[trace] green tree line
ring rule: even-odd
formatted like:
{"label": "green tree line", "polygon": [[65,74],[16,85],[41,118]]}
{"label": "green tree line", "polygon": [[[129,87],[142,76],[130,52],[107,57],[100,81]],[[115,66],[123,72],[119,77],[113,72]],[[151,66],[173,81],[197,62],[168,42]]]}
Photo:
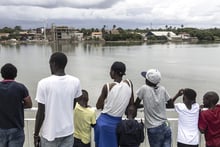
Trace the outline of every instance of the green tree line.
{"label": "green tree line", "polygon": [[206,29],[188,28],[183,28],[179,29],[172,31],[177,34],[182,33],[180,32],[185,32],[189,34],[193,37],[197,37],[199,41],[220,41],[220,29],[216,28]]}
{"label": "green tree line", "polygon": [[5,27],[1,29],[0,28],[0,33],[9,33],[9,36],[7,37],[1,37],[0,40],[4,40],[13,39],[11,38],[15,39],[19,39],[19,32],[23,30],[22,29],[21,26],[15,26],[14,28],[6,27]]}

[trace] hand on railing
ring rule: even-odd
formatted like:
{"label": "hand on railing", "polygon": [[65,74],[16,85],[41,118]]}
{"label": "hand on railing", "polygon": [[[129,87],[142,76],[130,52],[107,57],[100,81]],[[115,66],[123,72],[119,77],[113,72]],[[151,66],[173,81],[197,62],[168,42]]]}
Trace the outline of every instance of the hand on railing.
{"label": "hand on railing", "polygon": [[40,147],[40,136],[38,135],[34,135],[34,147]]}

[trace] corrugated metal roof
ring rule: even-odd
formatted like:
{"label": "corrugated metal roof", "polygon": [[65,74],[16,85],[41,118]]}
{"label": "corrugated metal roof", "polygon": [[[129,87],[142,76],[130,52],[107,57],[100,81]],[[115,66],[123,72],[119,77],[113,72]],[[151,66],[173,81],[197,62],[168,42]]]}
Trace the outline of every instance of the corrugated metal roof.
{"label": "corrugated metal roof", "polygon": [[171,31],[151,31],[152,34],[156,36],[168,36],[173,37],[178,36],[176,34]]}

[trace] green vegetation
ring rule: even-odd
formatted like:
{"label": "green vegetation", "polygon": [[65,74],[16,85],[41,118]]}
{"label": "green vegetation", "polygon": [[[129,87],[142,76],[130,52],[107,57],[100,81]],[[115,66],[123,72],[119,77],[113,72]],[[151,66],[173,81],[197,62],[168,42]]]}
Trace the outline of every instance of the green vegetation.
{"label": "green vegetation", "polygon": [[188,33],[193,37],[197,37],[199,41],[219,41],[220,39],[220,29],[216,28],[212,29],[213,28],[209,29],[205,29],[189,28],[180,28],[182,29],[173,30],[174,33],[178,34],[182,32],[184,32]]}
{"label": "green vegetation", "polygon": [[142,36],[139,34],[133,33],[135,34],[129,33],[124,33],[122,34],[104,34],[103,37],[105,41],[140,41],[142,40]]}
{"label": "green vegetation", "polygon": [[124,30],[124,29],[120,27],[116,29],[116,25],[113,25],[113,29],[115,29],[117,30],[118,33],[114,34],[110,32],[109,34],[108,32],[104,30],[105,31],[101,31],[103,32],[103,37],[105,41],[141,41],[143,40],[143,36],[139,35],[142,33],[138,32],[134,31],[136,30]]}
{"label": "green vegetation", "polygon": [[21,27],[20,26],[16,26],[13,28],[5,27],[1,29],[0,28],[0,33],[9,33],[9,36],[8,37],[4,36],[0,37],[0,40],[6,40],[15,39],[19,39],[19,32],[22,31]]}

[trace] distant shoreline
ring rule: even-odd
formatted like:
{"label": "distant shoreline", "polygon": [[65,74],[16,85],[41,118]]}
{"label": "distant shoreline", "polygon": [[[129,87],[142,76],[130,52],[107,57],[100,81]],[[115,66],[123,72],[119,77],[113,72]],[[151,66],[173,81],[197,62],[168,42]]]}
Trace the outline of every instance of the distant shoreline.
{"label": "distant shoreline", "polygon": [[5,41],[0,41],[0,44],[3,45],[8,45],[31,44],[45,44],[62,43],[60,44],[67,43],[86,43],[97,44],[95,43],[102,44],[138,44],[147,43],[152,44],[157,43],[161,44],[170,42],[173,43],[220,43],[220,41],[198,41],[194,42],[188,41],[172,41],[156,40],[140,41],[130,41],[132,40],[126,41],[107,41],[99,40],[101,41],[87,40],[80,41],[64,40],[55,41],[41,40],[33,40],[23,41],[19,41],[3,40]]}

